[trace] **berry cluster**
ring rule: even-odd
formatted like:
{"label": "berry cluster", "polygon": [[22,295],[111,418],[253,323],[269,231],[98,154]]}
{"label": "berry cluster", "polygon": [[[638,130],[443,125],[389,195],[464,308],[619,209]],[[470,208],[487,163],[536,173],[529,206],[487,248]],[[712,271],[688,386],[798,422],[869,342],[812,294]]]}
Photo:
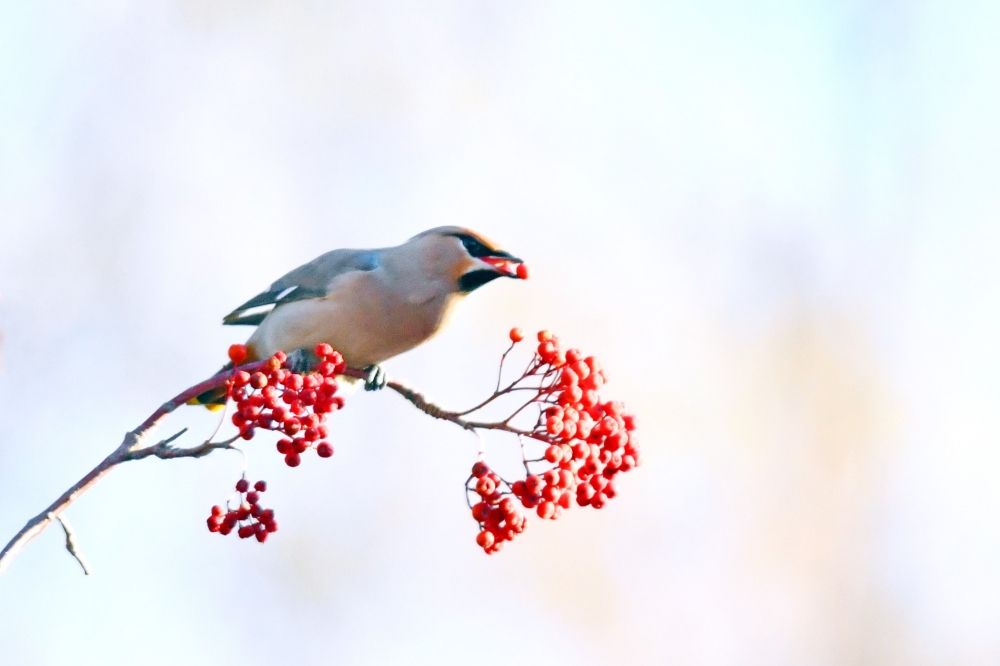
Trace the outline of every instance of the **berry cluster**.
{"label": "berry cluster", "polygon": [[[344,399],[336,394],[339,388],[335,377],[347,368],[343,356],[324,343],[316,346],[315,352],[320,360],[314,373],[302,375],[283,367],[288,359],[283,352],[278,352],[268,360],[263,369],[252,374],[242,370],[235,372],[230,385],[230,396],[237,406],[231,421],[240,429],[240,436],[246,440],[252,439],[257,428],[282,432],[288,436],[278,441],[277,450],[284,455],[286,464],[293,468],[301,463],[301,453],[314,448],[320,457],[327,458],[333,456],[333,447],[325,439],[328,435],[328,429],[324,422],[326,415],[341,408],[344,403]],[[246,348],[240,344],[230,347],[230,357],[236,365],[246,358]]]}
{"label": "berry cluster", "polygon": [[471,507],[473,517],[480,524],[480,531],[476,539],[477,544],[489,555],[501,550],[503,543],[512,540],[525,529],[527,520],[517,508],[515,502],[501,490],[502,486],[511,487],[505,481],[489,468],[486,463],[480,461],[473,464],[471,476],[467,482],[467,491],[474,490],[482,500]]}
{"label": "berry cluster", "polygon": [[254,490],[250,491],[248,481],[242,477],[236,484],[236,490],[239,495],[239,504],[236,510],[227,510],[218,505],[212,507],[210,516],[207,520],[208,531],[228,535],[239,525],[237,533],[242,540],[255,535],[258,542],[265,543],[269,534],[278,531],[278,525],[274,518],[274,510],[264,509],[260,503],[260,493],[266,492],[267,484],[262,479],[254,484]]}
{"label": "berry cluster", "polygon": [[[642,465],[642,458],[636,434],[636,420],[619,401],[603,401],[599,393],[608,378],[595,356],[586,357],[577,349],[563,350],[558,339],[548,331],[540,331],[533,359],[521,377],[503,391],[498,390],[495,396],[526,387],[526,379],[539,382],[529,387],[538,392],[528,403],[539,406],[539,416],[533,428],[520,434],[548,445],[540,458],[523,460],[527,478],[509,484],[509,493],[501,490],[500,483],[482,461],[473,468],[473,477],[478,479],[475,489],[483,500],[472,509],[481,530],[476,542],[488,553],[496,552],[501,544],[523,530],[524,518],[513,512],[513,501],[506,505],[511,511],[499,509],[513,495],[525,508],[534,509],[540,518],[554,520],[575,504],[601,509],[617,494],[616,484],[617,476]],[[516,328],[510,331],[512,346],[524,340],[523,330]],[[550,464],[549,470],[532,472],[532,465]]]}
{"label": "berry cluster", "polygon": [[630,471],[643,463],[636,434],[636,418],[626,411],[623,403],[615,401],[602,401],[599,392],[608,379],[595,356],[586,357],[577,349],[562,350],[558,339],[546,330],[538,333],[537,362],[545,373],[555,378],[540,394],[542,402],[550,404],[541,414],[531,436],[549,444],[544,453],[544,460],[557,466],[539,477],[529,476],[525,481],[524,491],[520,496],[525,506],[537,505],[539,517],[557,518],[559,508],[570,508],[571,500],[564,497],[574,491],[577,505],[600,509],[616,495],[615,480],[618,474]]}

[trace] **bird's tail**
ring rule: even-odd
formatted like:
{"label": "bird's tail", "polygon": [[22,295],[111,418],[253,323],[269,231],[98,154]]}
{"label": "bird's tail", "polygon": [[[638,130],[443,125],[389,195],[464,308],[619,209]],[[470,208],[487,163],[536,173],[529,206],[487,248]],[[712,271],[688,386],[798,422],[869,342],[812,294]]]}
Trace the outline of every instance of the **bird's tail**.
{"label": "bird's tail", "polygon": [[[202,405],[211,411],[221,411],[225,406],[228,393],[228,388],[224,385],[206,391],[190,399],[187,404],[194,405]],[[218,371],[216,375],[232,370],[233,366],[231,361]]]}

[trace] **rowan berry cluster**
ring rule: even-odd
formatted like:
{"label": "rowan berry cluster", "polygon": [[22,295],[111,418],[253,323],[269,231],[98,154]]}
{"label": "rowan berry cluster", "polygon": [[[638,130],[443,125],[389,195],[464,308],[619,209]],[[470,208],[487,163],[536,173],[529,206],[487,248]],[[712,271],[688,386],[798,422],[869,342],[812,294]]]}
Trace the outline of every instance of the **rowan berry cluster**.
{"label": "rowan berry cluster", "polygon": [[[486,463],[479,461],[473,465],[471,475],[467,483],[467,491],[474,491],[482,499],[471,507],[473,517],[480,525],[480,531],[476,539],[477,543],[488,555],[500,551],[504,542],[512,540],[525,529],[527,521],[512,499],[503,495],[509,494],[510,485],[489,468]],[[501,490],[504,486],[509,490],[506,494]]]}
{"label": "rowan berry cluster", "polygon": [[[523,460],[526,477],[509,484],[500,481],[484,462],[476,462],[467,489],[475,478],[475,490],[482,500],[473,507],[473,517],[481,524],[477,542],[489,555],[497,551],[502,543],[523,531],[525,522],[508,495],[513,495],[524,508],[533,509],[540,518],[554,520],[574,505],[601,509],[617,494],[616,481],[619,475],[642,465],[642,458],[636,434],[636,421],[621,402],[601,400],[600,391],[608,379],[596,356],[585,357],[578,349],[563,350],[558,338],[547,331],[540,331],[534,357],[524,373],[505,389],[496,391],[492,399],[513,391],[528,389],[535,392],[532,398],[503,423],[508,424],[524,407],[538,405],[540,415],[529,431],[510,430],[548,445],[540,458]],[[516,328],[510,331],[512,347],[524,340],[523,330]],[[551,465],[547,470],[532,471],[531,465]]]}
{"label": "rowan berry cluster", "polygon": [[253,490],[249,490],[249,482],[242,477],[236,484],[236,490],[239,497],[238,509],[228,509],[228,501],[225,509],[219,505],[213,506],[207,524],[210,532],[228,535],[236,528],[238,536],[243,539],[253,536],[261,543],[265,542],[269,534],[278,531],[278,525],[274,518],[274,510],[264,509],[260,503],[260,494],[266,491],[268,485],[262,480],[255,482]]}
{"label": "rowan berry cluster", "polygon": [[[239,429],[241,437],[246,440],[252,439],[257,429],[274,430],[287,436],[277,441],[277,450],[284,455],[287,466],[296,467],[301,463],[301,454],[313,448],[320,457],[327,458],[333,456],[333,447],[326,439],[328,431],[325,421],[326,415],[341,408],[345,400],[336,394],[338,390],[336,376],[344,371],[346,367],[343,357],[325,342],[315,348],[315,354],[320,360],[314,373],[300,374],[285,368],[287,357],[283,352],[278,352],[268,360],[263,369],[252,374],[241,370],[234,373],[230,386],[230,396],[237,408],[231,420]],[[236,365],[246,358],[246,349],[241,344],[230,347],[230,357]]]}
{"label": "rowan berry cluster", "polygon": [[555,380],[540,392],[541,402],[551,405],[540,414],[531,437],[549,444],[544,453],[544,460],[556,466],[534,481],[531,475],[526,479],[522,502],[537,503],[540,517],[557,517],[558,508],[570,508],[572,499],[563,499],[569,492],[575,492],[577,505],[601,509],[616,494],[615,481],[618,474],[628,472],[643,463],[636,434],[636,418],[627,412],[623,403],[615,401],[602,401],[599,392],[608,379],[595,356],[586,357],[577,349],[561,350],[558,338],[545,330],[538,334],[537,361],[547,375],[554,373]]}

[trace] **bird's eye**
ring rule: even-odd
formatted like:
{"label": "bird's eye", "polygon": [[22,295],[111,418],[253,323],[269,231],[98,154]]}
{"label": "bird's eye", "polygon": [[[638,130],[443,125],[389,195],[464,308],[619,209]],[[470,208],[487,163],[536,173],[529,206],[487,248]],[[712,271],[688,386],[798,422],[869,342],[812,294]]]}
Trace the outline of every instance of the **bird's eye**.
{"label": "bird's eye", "polygon": [[490,256],[494,252],[480,241],[472,236],[462,235],[458,237],[469,254],[470,256],[480,258]]}

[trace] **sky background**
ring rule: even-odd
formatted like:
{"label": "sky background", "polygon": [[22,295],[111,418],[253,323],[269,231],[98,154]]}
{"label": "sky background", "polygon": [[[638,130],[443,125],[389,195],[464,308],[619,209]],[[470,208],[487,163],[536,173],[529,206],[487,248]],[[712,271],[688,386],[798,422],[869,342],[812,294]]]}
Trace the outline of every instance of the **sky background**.
{"label": "sky background", "polygon": [[[734,665],[993,664],[1000,662],[1000,261],[1000,4],[985,1],[437,2],[204,1],[7,2],[0,3],[0,536],[3,542],[98,462],[160,403],[215,370],[249,330],[220,327],[221,317],[287,271],[331,248],[393,246],[425,228],[453,223],[476,228],[529,262],[532,280],[495,282],[472,295],[444,335],[385,366],[447,407],[464,407],[488,392],[509,327],[547,328],[603,361],[611,380],[604,395],[623,400],[639,415],[646,465],[622,480],[619,496],[602,512],[574,509],[556,523],[538,521],[496,557],[482,555],[461,492],[477,443],[468,433],[428,418],[393,394],[355,394],[332,420],[336,456],[288,469],[264,436],[249,445],[251,478],[265,478],[282,528],[266,545],[208,534],[203,519],[240,475],[239,455],[222,451],[202,460],[142,461],[114,471],[68,511],[95,574],[86,578],[64,549],[58,526],[29,544],[0,580],[0,661],[11,666],[82,664],[500,664],[523,658],[533,663]],[[215,424],[207,413],[189,407],[171,416],[162,433],[187,425],[204,437]],[[501,468],[517,458],[515,443],[490,436],[489,455]]]}

